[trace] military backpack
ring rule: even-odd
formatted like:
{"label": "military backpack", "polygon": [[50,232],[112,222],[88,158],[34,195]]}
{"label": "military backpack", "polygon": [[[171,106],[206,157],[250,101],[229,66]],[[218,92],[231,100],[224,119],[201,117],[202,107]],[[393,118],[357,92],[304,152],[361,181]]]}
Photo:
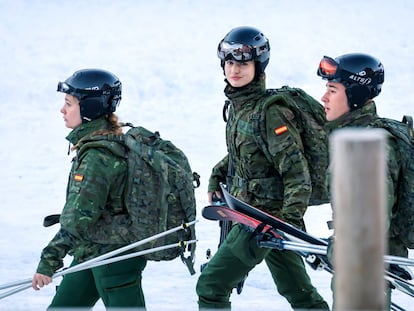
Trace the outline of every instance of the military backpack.
{"label": "military backpack", "polygon": [[[131,127],[124,135],[118,136],[110,134],[96,135],[92,138],[82,142],[82,148],[80,152],[89,148],[102,148],[111,149],[111,143],[120,144],[126,147],[127,174],[123,199],[127,214],[112,215],[111,217],[102,217],[88,234],[91,240],[102,244],[118,244],[133,243],[195,220],[196,212],[195,188],[199,186],[200,175],[192,171],[188,159],[181,149],[175,146],[171,141],[162,139],[158,132],[152,132],[142,127],[135,127],[129,123],[120,125]],[[195,243],[188,244],[184,242],[196,239],[194,224],[193,226],[183,226],[184,229],[165,235],[136,248],[137,251],[157,247],[176,244],[177,246],[145,254],[144,259],[157,261],[172,260],[179,256],[189,269],[191,274],[195,273],[193,266],[194,262]],[[186,250],[191,254],[187,257],[183,256]]]}
{"label": "military backpack", "polygon": [[392,229],[398,231],[398,235],[406,247],[412,249],[414,248],[414,163],[414,139],[413,120],[411,116],[404,116],[401,122],[396,120],[385,118],[381,118],[376,122],[375,126],[387,130],[390,134],[396,138],[398,149],[398,153],[400,157],[400,176],[398,182],[397,193],[398,191],[397,206],[397,210],[393,212],[395,215],[391,222]]}
{"label": "military backpack", "polygon": [[268,95],[261,109],[259,118],[255,118],[258,124],[253,127],[257,130],[256,137],[257,143],[267,158],[271,161],[271,157],[266,146],[265,137],[266,130],[264,127],[264,122],[267,105],[277,102],[277,104],[290,109],[293,113],[299,124],[299,129],[304,149],[304,154],[307,160],[312,184],[312,191],[309,205],[317,205],[329,203],[329,195],[326,183],[326,176],[329,163],[329,153],[328,134],[325,129],[326,119],[324,109],[322,105],[312,97],[299,88],[294,88],[286,86],[276,89],[267,89]]}
{"label": "military backpack", "polygon": [[[140,239],[159,233],[196,219],[196,204],[194,188],[199,186],[199,175],[192,171],[186,155],[170,141],[162,139],[158,132],[152,132],[142,127],[133,127],[130,123],[131,128],[125,133],[125,143],[128,148],[128,176],[125,190],[124,201],[132,222],[132,235]],[[195,273],[192,269],[194,258],[195,244],[188,245],[191,254],[188,258],[183,258],[183,249],[173,248],[151,253],[144,256],[147,260],[171,260],[181,255],[182,260],[189,266],[191,274]],[[152,247],[156,247],[195,239],[195,227],[193,226],[184,231],[167,235],[152,242]]]}

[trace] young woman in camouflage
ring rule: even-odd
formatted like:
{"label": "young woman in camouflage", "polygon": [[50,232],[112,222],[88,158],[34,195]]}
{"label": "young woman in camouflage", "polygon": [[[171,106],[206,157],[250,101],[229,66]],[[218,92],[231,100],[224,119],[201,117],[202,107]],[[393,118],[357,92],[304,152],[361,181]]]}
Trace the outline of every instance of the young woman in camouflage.
{"label": "young woman in camouflage", "polygon": [[[85,69],[76,72],[64,82],[58,83],[58,91],[65,93],[65,103],[61,109],[66,127],[73,129],[67,137],[72,146],[71,150],[76,152],[69,177],[65,204],[60,219],[61,228],[41,253],[41,259],[32,281],[32,287],[37,290],[51,282],[53,274],[63,266],[63,258],[68,254],[73,256],[72,266],[124,246],[116,243],[108,244],[94,243],[90,236],[99,231],[96,224],[101,219],[111,221],[113,215],[125,213],[122,198],[127,171],[126,152],[123,146],[115,141],[123,134],[114,113],[121,98],[121,83],[117,77],[109,72],[97,69]],[[107,307],[145,307],[141,283],[142,272],[147,261],[139,256],[121,262],[117,262],[65,275],[57,290],[49,308],[93,307],[100,297]],[[85,143],[100,135],[107,135],[115,140],[106,140],[108,148],[103,146],[88,148]],[[108,241],[111,237],[105,237]]]}
{"label": "young woman in camouflage", "polygon": [[[257,113],[267,97],[264,71],[268,63],[270,47],[267,38],[257,29],[250,27],[239,27],[230,31],[220,43],[218,47],[218,53],[227,83],[225,90],[229,105],[229,115],[226,127],[226,139],[228,155],[214,167],[209,181],[208,192],[210,203],[214,192],[219,195],[219,182],[226,183],[231,193],[240,199],[280,218],[300,228],[304,228],[303,216],[306,210],[312,189],[308,167],[304,154],[299,131],[292,112],[287,108],[278,106],[277,102],[269,106],[265,116],[266,139],[268,150],[272,157],[270,162],[258,146],[254,136],[253,121],[251,117]],[[296,252],[273,250],[258,247],[252,231],[239,224],[235,224],[226,239],[200,275],[196,289],[199,299],[199,308],[230,308],[231,304],[229,300],[232,291],[245,275],[264,259],[271,273],[279,293],[285,297],[294,309],[329,309],[328,305],[313,286],[306,272],[302,258]]]}

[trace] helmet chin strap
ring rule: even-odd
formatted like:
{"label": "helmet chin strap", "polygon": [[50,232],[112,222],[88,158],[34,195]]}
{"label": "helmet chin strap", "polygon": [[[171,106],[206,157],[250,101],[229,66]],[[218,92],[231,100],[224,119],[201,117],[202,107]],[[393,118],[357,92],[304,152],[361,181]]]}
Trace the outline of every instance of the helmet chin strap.
{"label": "helmet chin strap", "polygon": [[358,109],[364,106],[365,104],[368,100],[373,98],[375,96],[372,96],[371,92],[368,87],[364,86],[356,85],[348,87],[345,90],[348,101],[348,104],[351,111]]}

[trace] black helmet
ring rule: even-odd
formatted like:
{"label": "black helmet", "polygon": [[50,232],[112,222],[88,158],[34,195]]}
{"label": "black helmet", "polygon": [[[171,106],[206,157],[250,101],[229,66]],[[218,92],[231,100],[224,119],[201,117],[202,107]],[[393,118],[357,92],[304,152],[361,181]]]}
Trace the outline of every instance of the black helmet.
{"label": "black helmet", "polygon": [[319,65],[317,73],[320,76],[325,80],[342,83],[345,87],[349,105],[351,110],[357,109],[363,106],[367,100],[376,97],[381,91],[382,84],[384,81],[384,68],[381,62],[377,59],[367,54],[353,53],[340,56],[334,59],[324,56]]}
{"label": "black helmet", "polygon": [[[224,68],[224,64],[226,60],[232,59],[236,61],[256,61],[256,69],[257,74],[263,74],[269,61],[270,55],[270,46],[269,41],[260,30],[252,27],[243,26],[232,29],[220,42],[218,46],[217,54],[221,61],[221,67]],[[258,62],[259,66],[257,66]]]}
{"label": "black helmet", "polygon": [[64,81],[58,83],[57,91],[75,96],[80,101],[80,112],[83,123],[100,117],[114,112],[121,99],[122,84],[118,78],[113,74],[107,71],[99,69],[84,69],[75,72],[75,73]]}

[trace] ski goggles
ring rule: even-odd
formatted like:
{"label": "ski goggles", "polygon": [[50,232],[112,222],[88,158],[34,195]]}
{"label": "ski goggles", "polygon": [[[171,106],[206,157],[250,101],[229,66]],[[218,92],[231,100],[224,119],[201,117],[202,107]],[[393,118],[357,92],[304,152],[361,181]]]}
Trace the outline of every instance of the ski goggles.
{"label": "ski goggles", "polygon": [[220,59],[224,61],[224,60],[233,59],[237,61],[251,61],[257,59],[261,55],[269,51],[269,46],[265,45],[258,47],[248,45],[244,45],[239,43],[232,43],[221,41],[218,48],[217,54]]}
{"label": "ski goggles", "polygon": [[324,56],[320,62],[317,74],[323,78],[329,80],[337,78],[339,74],[339,65],[335,60],[330,57],[326,56]]}
{"label": "ski goggles", "polygon": [[74,88],[65,82],[58,82],[57,91],[69,94],[73,93],[75,90],[75,88]]}
{"label": "ski goggles", "polygon": [[110,87],[106,90],[101,90],[100,91],[98,87],[87,89],[81,89],[75,88],[67,83],[65,82],[58,82],[57,91],[72,95],[80,98],[86,95],[92,97],[98,97],[104,95],[120,95],[120,92],[111,91]]}
{"label": "ski goggles", "polygon": [[58,82],[57,90],[58,92],[62,92],[73,96],[77,98],[80,100],[84,98],[85,96],[89,95],[95,96],[99,96],[102,94],[93,94],[93,95],[90,93],[96,93],[96,91],[84,90],[78,89],[73,87],[67,83],[65,82]]}

